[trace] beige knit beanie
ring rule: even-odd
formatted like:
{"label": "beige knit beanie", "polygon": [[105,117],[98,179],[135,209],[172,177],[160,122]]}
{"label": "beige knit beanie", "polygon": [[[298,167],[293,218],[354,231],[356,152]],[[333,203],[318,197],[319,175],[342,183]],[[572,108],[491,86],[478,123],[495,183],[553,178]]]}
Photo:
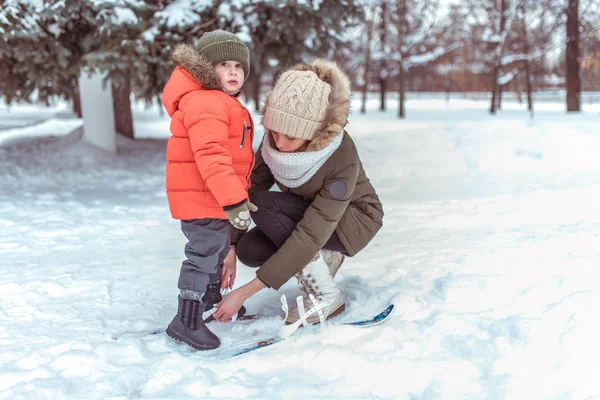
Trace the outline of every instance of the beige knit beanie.
{"label": "beige knit beanie", "polygon": [[248,76],[250,71],[249,56],[249,49],[235,34],[222,30],[217,30],[204,33],[197,43],[196,49],[201,54],[210,62],[215,65],[227,60],[237,61],[242,65],[245,75],[245,80]]}
{"label": "beige knit beanie", "polygon": [[330,85],[322,80],[313,71],[302,71],[292,70],[282,74],[267,99],[262,122],[266,129],[293,137],[312,141],[314,135],[321,125],[324,119],[329,100],[331,89]]}

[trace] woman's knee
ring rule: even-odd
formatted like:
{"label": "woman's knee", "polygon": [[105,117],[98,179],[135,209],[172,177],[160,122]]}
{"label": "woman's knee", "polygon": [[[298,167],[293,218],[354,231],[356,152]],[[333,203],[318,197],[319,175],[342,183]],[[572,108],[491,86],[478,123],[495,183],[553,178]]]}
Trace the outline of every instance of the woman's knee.
{"label": "woman's knee", "polygon": [[279,192],[264,191],[255,194],[251,197],[250,201],[257,207],[257,211],[250,212],[252,217],[257,226],[262,226],[263,221],[267,221],[273,218],[274,214],[278,213],[279,208],[278,204],[280,200],[279,199],[279,195],[283,194]]}
{"label": "woman's knee", "polygon": [[263,211],[264,210],[269,208],[276,203],[278,196],[282,194],[281,192],[267,191],[263,191],[255,194],[249,200],[258,207],[258,211],[260,212],[262,207]]}
{"label": "woman's knee", "polygon": [[236,254],[239,260],[245,265],[251,267],[257,267],[260,265],[256,265],[255,259],[253,258],[251,253],[252,251],[250,246],[246,245],[246,244],[243,236],[238,243],[237,248]]}
{"label": "woman's knee", "polygon": [[310,203],[306,200],[294,194],[275,191],[263,191],[255,194],[251,197],[250,201],[257,206],[258,210],[252,214],[264,215],[284,212],[298,212],[293,210],[299,210],[303,213]]}
{"label": "woman's knee", "polygon": [[238,242],[236,254],[239,260],[244,264],[250,267],[260,267],[277,250],[267,237],[257,228],[254,228],[247,232],[246,232]]}

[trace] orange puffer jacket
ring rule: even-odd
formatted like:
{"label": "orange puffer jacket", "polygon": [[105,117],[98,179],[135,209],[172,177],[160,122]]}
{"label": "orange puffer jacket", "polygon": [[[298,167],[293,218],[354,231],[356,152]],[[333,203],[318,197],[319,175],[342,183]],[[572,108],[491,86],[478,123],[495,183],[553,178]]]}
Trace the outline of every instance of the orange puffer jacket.
{"label": "orange puffer jacket", "polygon": [[172,120],[170,127],[172,136],[168,140],[167,151],[166,182],[167,196],[172,216],[176,219],[227,218],[222,207],[239,203],[248,198],[247,191],[250,186],[250,175],[254,162],[254,153],[252,148],[254,132],[254,125],[249,111],[240,103],[238,99],[223,92],[213,66],[197,53],[193,47],[188,45],[179,45],[174,52],[173,58],[179,64],[172,74],[163,91],[163,104]]}

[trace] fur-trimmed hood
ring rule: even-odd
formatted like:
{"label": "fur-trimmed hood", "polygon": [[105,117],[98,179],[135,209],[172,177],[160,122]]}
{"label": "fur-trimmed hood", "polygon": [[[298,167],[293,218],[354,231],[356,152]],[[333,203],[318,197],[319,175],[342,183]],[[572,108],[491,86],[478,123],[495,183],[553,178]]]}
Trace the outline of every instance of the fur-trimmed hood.
{"label": "fur-trimmed hood", "polygon": [[[175,49],[173,53],[172,58],[177,62],[178,66],[173,72],[163,91],[163,104],[171,117],[179,106],[179,101],[187,94],[195,90],[203,89],[210,90],[222,90],[219,78],[212,64],[201,55],[196,50],[192,45],[184,44],[180,44]],[[241,92],[235,97],[239,96]]]}
{"label": "fur-trimmed hood", "polygon": [[[334,137],[342,132],[348,120],[350,110],[351,90],[351,85],[348,77],[335,62],[322,59],[317,59],[309,64],[297,64],[289,70],[304,71],[312,71],[323,81],[329,84],[331,87],[328,104],[323,121],[307,147],[306,151],[316,151],[324,148],[331,143]],[[266,96],[262,110],[263,116],[272,92]]]}
{"label": "fur-trimmed hood", "polygon": [[214,89],[221,90],[222,88],[220,84],[219,78],[212,64],[191,45],[187,44],[179,44],[174,50],[172,57],[175,62],[190,74],[193,78],[202,83],[202,87],[205,89]]}

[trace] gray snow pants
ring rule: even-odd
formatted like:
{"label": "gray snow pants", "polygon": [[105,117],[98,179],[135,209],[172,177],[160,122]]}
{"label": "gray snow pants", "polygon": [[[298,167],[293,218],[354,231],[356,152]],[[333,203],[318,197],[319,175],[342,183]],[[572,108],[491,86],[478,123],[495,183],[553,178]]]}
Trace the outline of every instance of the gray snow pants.
{"label": "gray snow pants", "polygon": [[220,280],[223,262],[228,253],[230,246],[230,222],[226,219],[221,219],[205,218],[207,219],[181,220],[181,228],[188,241],[184,248],[187,259],[183,261],[177,287],[181,290],[205,293],[208,283]]}

